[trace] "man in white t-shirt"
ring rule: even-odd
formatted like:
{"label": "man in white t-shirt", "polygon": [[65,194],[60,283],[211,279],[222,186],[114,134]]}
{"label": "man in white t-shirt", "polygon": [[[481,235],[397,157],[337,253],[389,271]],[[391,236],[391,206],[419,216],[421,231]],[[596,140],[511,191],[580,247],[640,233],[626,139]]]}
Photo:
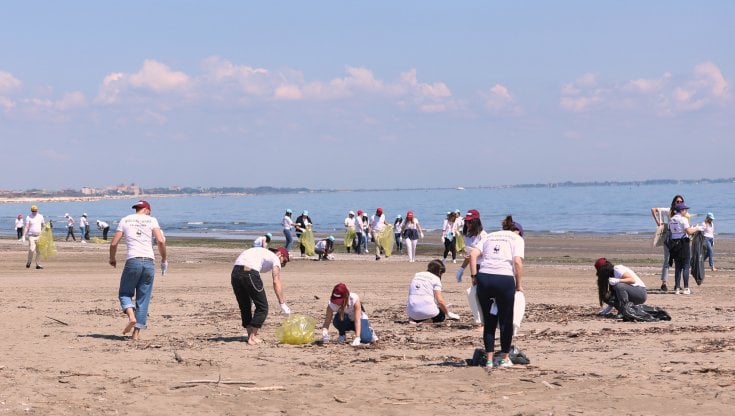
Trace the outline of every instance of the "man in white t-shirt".
{"label": "man in white t-shirt", "polygon": [[128,316],[128,322],[123,331],[124,335],[132,330],[132,340],[139,340],[140,330],[147,327],[148,308],[152,292],[155,270],[155,256],[153,248],[154,237],[161,257],[161,272],[165,275],[168,265],[165,241],[156,217],[151,216],[151,206],[147,201],[141,200],[132,206],[136,212],[121,219],[116,232],[110,245],[109,264],[116,268],[116,253],[119,242],[124,236],[127,249],[127,259],[121,276],[119,290],[119,299],[122,310]]}
{"label": "man in white t-shirt", "polygon": [[30,268],[33,258],[34,252],[36,255],[36,269],[43,269],[39,262],[40,260],[40,249],[37,243],[44,226],[45,222],[43,215],[38,212],[38,207],[35,205],[31,205],[31,214],[27,216],[23,238],[28,240],[29,245],[26,268]]}
{"label": "man in white t-shirt", "polygon": [[[349,211],[347,216],[344,221],[344,225],[346,230],[347,236],[351,235],[351,234],[355,233],[355,214],[353,211]],[[355,246],[355,239],[353,236],[353,243],[346,246],[347,253],[350,253],[351,248]]]}
{"label": "man in white t-shirt", "polygon": [[100,220],[96,220],[96,224],[99,230],[101,230],[103,234],[103,240],[107,240],[108,233],[110,228],[109,224],[107,222]]}
{"label": "man in white t-shirt", "polygon": [[383,228],[389,224],[386,222],[384,213],[382,208],[377,208],[375,214],[371,217],[368,225],[371,238],[375,243],[376,247],[376,260],[380,260],[380,255],[383,251],[382,247],[379,240],[379,235]]}

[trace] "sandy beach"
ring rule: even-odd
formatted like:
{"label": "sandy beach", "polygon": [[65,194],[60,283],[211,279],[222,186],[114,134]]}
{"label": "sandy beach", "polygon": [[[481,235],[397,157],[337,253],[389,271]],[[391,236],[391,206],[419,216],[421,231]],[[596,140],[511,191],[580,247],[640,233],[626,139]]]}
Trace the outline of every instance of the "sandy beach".
{"label": "sandy beach", "polygon": [[[0,239],[0,308],[4,311],[0,347],[0,415],[111,415],[115,414],[170,415],[323,415],[328,414],[433,415],[462,414],[583,415],[731,415],[735,406],[735,240],[718,240],[716,247],[717,272],[708,272],[702,287],[691,281],[692,296],[659,293],[661,248],[652,248],[649,237],[555,235],[527,236],[524,287],[528,304],[526,318],[514,343],[530,357],[531,365],[487,371],[464,363],[481,344],[481,335],[471,323],[465,293],[470,278],[458,284],[453,276],[458,265],[449,263],[443,281],[445,299],[463,319],[443,324],[408,324],[404,311],[408,282],[414,273],[425,269],[427,261],[442,254],[438,245],[421,244],[418,262],[409,264],[404,254],[377,261],[372,257],[337,252],[335,261],[320,262],[296,258],[282,272],[285,297],[293,312],[315,317],[319,329],[332,286],[341,280],[360,296],[380,341],[360,348],[332,343],[297,346],[278,344],[275,332],[285,318],[278,310],[269,274],[264,278],[271,311],[262,332],[265,343],[249,347],[244,341],[237,305],[230,284],[230,270],[242,247],[201,245],[171,239],[169,246],[170,273],[157,276],[147,329],[138,343],[121,334],[125,321],[116,298],[125,249],[118,253],[118,269],[107,265],[107,245],[57,242],[58,255],[44,262],[44,270],[25,269],[26,246],[12,239]],[[635,269],[650,289],[647,303],[668,310],[671,322],[630,323],[594,316],[598,308],[592,261],[602,256]],[[674,287],[672,269],[668,287]]]}

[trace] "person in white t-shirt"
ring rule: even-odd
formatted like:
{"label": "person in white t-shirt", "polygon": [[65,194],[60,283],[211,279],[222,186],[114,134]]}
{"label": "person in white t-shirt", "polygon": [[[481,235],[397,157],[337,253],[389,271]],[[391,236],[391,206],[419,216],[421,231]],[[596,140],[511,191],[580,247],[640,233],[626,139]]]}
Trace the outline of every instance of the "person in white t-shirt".
{"label": "person in white t-shirt", "polygon": [[446,319],[459,319],[458,315],[449,311],[441,293],[442,291],[441,276],[445,273],[446,269],[442,261],[438,260],[432,260],[427,267],[427,271],[416,273],[412,279],[409,286],[409,293],[406,306],[406,312],[410,320],[414,322],[421,322],[431,319],[432,322],[442,322]]}
{"label": "person in white t-shirt", "polygon": [[453,263],[456,263],[457,252],[456,249],[456,234],[460,231],[457,227],[457,214],[453,212],[448,212],[442,228],[442,241],[444,246],[443,259],[445,262],[449,253],[451,253]]}
{"label": "person in white t-shirt", "polygon": [[283,232],[285,239],[285,248],[288,252],[291,250],[293,239],[292,235],[291,230],[294,226],[294,223],[292,219],[292,209],[286,209],[285,213],[282,219],[282,224]]}
{"label": "person in white t-shirt", "polygon": [[81,229],[80,239],[82,243],[86,243],[86,240],[89,240],[90,227],[89,224],[88,217],[86,213],[83,213],[80,218],[80,231]]}
{"label": "person in white t-shirt", "polygon": [[377,208],[375,214],[371,217],[368,225],[369,227],[369,233],[376,246],[376,260],[380,260],[380,256],[383,252],[383,248],[380,243],[379,239],[379,235],[383,228],[387,225],[389,225],[385,219],[382,208]]}
{"label": "person in white t-shirt", "polygon": [[[671,217],[675,216],[675,206],[680,203],[684,203],[684,198],[680,195],[675,195],[672,200],[670,207],[657,207],[651,208],[651,214],[655,221],[657,226],[669,223]],[[666,244],[662,244],[664,257],[661,273],[661,291],[667,291],[668,289],[667,283],[669,268],[670,256],[669,249]]]}
{"label": "person in white t-shirt", "polygon": [[67,221],[67,234],[65,240],[66,242],[70,236],[74,240],[72,241],[76,241],[75,234],[74,236],[75,220],[67,213],[66,212],[65,217]]}
{"label": "person in white t-shirt", "polygon": [[350,253],[352,248],[356,246],[355,242],[356,238],[355,221],[355,214],[353,211],[349,211],[347,216],[344,221],[344,225],[346,233],[345,235],[344,242],[347,253]]}
{"label": "person in white t-shirt", "polygon": [[394,230],[394,238],[397,250],[399,254],[402,253],[403,247],[402,229],[403,225],[403,217],[399,213],[396,217],[393,224]]}
{"label": "person in white t-shirt", "polygon": [[97,220],[96,223],[98,229],[102,231],[103,235],[103,240],[107,241],[108,234],[110,227],[108,223],[104,221],[100,220]]}
{"label": "person in white t-shirt", "polygon": [[333,288],[329,303],[326,309],[322,332],[322,338],[323,342],[328,342],[330,338],[328,330],[331,322],[338,331],[338,342],[342,343],[346,342],[346,331],[355,331],[355,337],[351,345],[358,346],[362,343],[371,343],[377,341],[377,337],[374,332],[369,323],[367,314],[362,306],[359,296],[355,293],[351,293],[344,283],[339,283]]}
{"label": "person in white t-shirt", "polygon": [[18,240],[21,241],[23,237],[24,229],[25,222],[22,214],[18,214],[18,215],[15,222],[15,226]]}
{"label": "person in white t-shirt", "polygon": [[334,258],[331,255],[334,249],[334,244],[335,238],[331,235],[326,238],[318,241],[317,241],[315,245],[315,252],[318,256],[317,260],[330,260]]}
{"label": "person in white t-shirt", "polygon": [[166,245],[157,219],[151,216],[151,205],[146,201],[140,200],[131,207],[135,210],[135,214],[128,215],[120,220],[117,230],[110,244],[109,257],[109,265],[116,267],[116,254],[119,243],[124,237],[127,250],[127,259],[120,279],[119,292],[120,307],[129,319],[123,331],[124,335],[132,331],[132,340],[138,340],[140,336],[140,330],[147,328],[148,308],[152,293],[155,271],[155,256],[153,248],[153,239],[155,238],[161,259],[161,272],[163,276],[166,272],[168,267]]}
{"label": "person in white t-shirt", "polygon": [[35,252],[36,265],[36,269],[44,269],[40,264],[40,248],[37,243],[45,224],[44,216],[38,212],[38,207],[35,205],[31,205],[31,214],[27,216],[26,223],[22,239],[27,239],[29,245],[27,259],[26,268],[30,268],[33,258]]}
{"label": "person in white t-shirt", "polygon": [[[503,222],[503,230],[489,233],[485,237],[478,248],[472,248],[470,256],[470,269],[473,280],[473,284],[477,286],[477,297],[484,320],[483,339],[486,352],[489,358],[494,356],[495,331],[499,326],[500,332],[501,350],[498,360],[488,360],[488,365],[495,367],[509,367],[513,365],[509,357],[514,332],[513,321],[516,292],[523,292],[522,282],[523,262],[525,246],[522,226],[509,215]],[[497,308],[497,314],[492,313]]]}
{"label": "person in white t-shirt", "polygon": [[[669,243],[670,263],[673,262],[675,267],[675,294],[681,294],[690,295],[689,283],[690,265],[691,261],[690,240],[689,236],[700,230],[696,227],[691,227],[689,221],[688,206],[683,203],[679,203],[674,206],[675,214],[670,218],[669,225],[671,239]],[[682,293],[681,281],[682,275],[684,286]]]}
{"label": "person in white t-shirt", "polygon": [[713,222],[715,218],[712,212],[708,212],[706,216],[705,220],[702,225],[703,235],[705,239],[706,245],[706,250],[704,258],[705,260],[708,259],[710,268],[713,271],[717,271],[714,265],[714,237],[715,233],[714,228],[714,222]]}
{"label": "person in white t-shirt", "polygon": [[280,271],[290,259],[289,252],[283,247],[268,249],[260,247],[253,247],[242,252],[235,261],[231,274],[231,283],[241,314],[241,322],[247,333],[247,344],[252,345],[263,342],[257,335],[268,314],[268,302],[263,281],[260,274],[271,271],[274,291],[283,314],[290,314],[291,312],[284,298],[280,276]]}
{"label": "person in white t-shirt", "polygon": [[272,238],[272,234],[270,233],[266,233],[265,235],[257,237],[253,242],[252,248],[253,247],[257,247],[268,248],[268,244],[269,244]]}
{"label": "person in white t-shirt", "polygon": [[366,245],[366,235],[364,231],[365,225],[363,218],[363,211],[358,209],[355,219],[355,225],[356,241],[355,250],[358,255],[360,255],[367,252]]}
{"label": "person in white t-shirt", "polygon": [[415,262],[416,258],[416,249],[419,238],[423,239],[424,235],[419,220],[414,215],[413,211],[408,211],[403,225],[402,232],[404,239],[409,262]]}
{"label": "person in white t-shirt", "polygon": [[599,258],[594,264],[596,271],[598,291],[598,299],[601,306],[608,304],[597,315],[605,315],[610,312],[613,306],[620,313],[628,302],[638,305],[645,303],[647,297],[646,286],[640,277],[631,269],[623,265],[614,265],[605,258]]}

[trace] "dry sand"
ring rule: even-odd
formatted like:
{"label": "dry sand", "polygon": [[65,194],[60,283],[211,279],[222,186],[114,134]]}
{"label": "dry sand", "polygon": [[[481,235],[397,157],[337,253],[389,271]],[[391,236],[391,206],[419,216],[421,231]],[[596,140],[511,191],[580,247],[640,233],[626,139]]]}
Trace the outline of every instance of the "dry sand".
{"label": "dry sand", "polygon": [[[464,319],[441,325],[407,325],[404,308],[409,278],[440,252],[440,247],[424,245],[418,263],[408,263],[403,255],[377,261],[372,257],[338,253],[335,261],[325,263],[296,258],[283,270],[284,293],[293,311],[317,318],[319,328],[332,285],[342,280],[361,297],[380,340],[372,346],[359,348],[337,344],[298,346],[277,344],[275,331],[285,317],[279,313],[269,279],[264,279],[272,310],[261,333],[266,343],[253,347],[245,344],[236,302],[229,283],[231,266],[241,249],[177,246],[175,240],[170,243],[170,273],[163,277],[157,275],[148,328],[137,343],[120,334],[126,321],[119,309],[117,290],[121,269],[107,265],[107,245],[57,242],[58,255],[44,263],[45,270],[25,269],[25,246],[13,240],[0,240],[0,307],[3,311],[0,347],[0,415],[8,414],[271,415],[379,414],[384,415],[510,414],[661,415],[684,414],[731,415],[735,410],[735,281],[733,260],[734,241],[717,241],[718,272],[708,274],[701,288],[692,281],[694,295],[688,296],[650,292],[648,303],[665,308],[674,319],[667,323],[627,323],[593,315],[598,310],[592,263],[599,255],[635,268],[650,289],[658,289],[661,254],[646,237],[528,236],[524,287],[528,303],[527,315],[515,343],[529,355],[531,365],[491,371],[464,365],[482,339],[470,322],[464,290],[469,283],[454,282],[455,265],[450,263],[444,281],[444,297]],[[186,383],[193,380],[250,382],[254,384]],[[119,265],[125,255],[118,252]]]}

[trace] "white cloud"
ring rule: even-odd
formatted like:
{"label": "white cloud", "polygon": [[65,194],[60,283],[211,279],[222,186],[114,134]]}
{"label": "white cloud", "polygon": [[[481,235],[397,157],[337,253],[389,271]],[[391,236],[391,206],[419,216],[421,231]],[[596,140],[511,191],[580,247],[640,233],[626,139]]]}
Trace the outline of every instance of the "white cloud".
{"label": "white cloud", "polygon": [[190,81],[189,76],[182,72],[173,71],[166,65],[153,60],[145,60],[143,66],[139,72],[130,75],[129,81],[132,86],[139,88],[146,88],[156,92],[176,91],[187,87]]}
{"label": "white cloud", "polygon": [[248,94],[253,95],[265,96],[269,94],[272,89],[272,83],[270,79],[271,74],[267,69],[261,68],[257,68],[244,65],[236,65],[229,61],[217,56],[206,58],[203,64],[205,72],[204,78],[208,84],[219,85],[233,83],[239,86],[242,91]]}
{"label": "white cloud", "polygon": [[12,92],[16,90],[20,89],[21,85],[22,85],[21,81],[16,78],[11,74],[7,72],[0,71],[0,94]]}
{"label": "white cloud", "polygon": [[671,73],[668,72],[663,74],[661,78],[651,79],[637,79],[629,81],[624,87],[624,89],[634,92],[638,92],[644,94],[658,93],[668,84],[672,77]]}
{"label": "white cloud", "polygon": [[15,108],[16,104],[14,101],[9,98],[1,96],[0,97],[0,108],[1,108],[6,111],[9,111]]}
{"label": "white cloud", "polygon": [[585,73],[572,83],[562,85],[561,92],[560,105],[563,109],[574,112],[583,112],[591,109],[591,108],[600,104],[605,100],[606,90],[598,86],[597,77],[593,74],[589,73]]}
{"label": "white cloud", "polygon": [[505,86],[500,84],[496,84],[488,90],[488,92],[482,94],[484,99],[486,109],[493,113],[512,113],[516,114],[520,113],[520,109],[509,89]]}
{"label": "white cloud", "polygon": [[54,104],[54,108],[61,111],[65,111],[86,106],[87,102],[86,97],[80,92],[73,92],[64,95],[61,100],[56,101]]}

